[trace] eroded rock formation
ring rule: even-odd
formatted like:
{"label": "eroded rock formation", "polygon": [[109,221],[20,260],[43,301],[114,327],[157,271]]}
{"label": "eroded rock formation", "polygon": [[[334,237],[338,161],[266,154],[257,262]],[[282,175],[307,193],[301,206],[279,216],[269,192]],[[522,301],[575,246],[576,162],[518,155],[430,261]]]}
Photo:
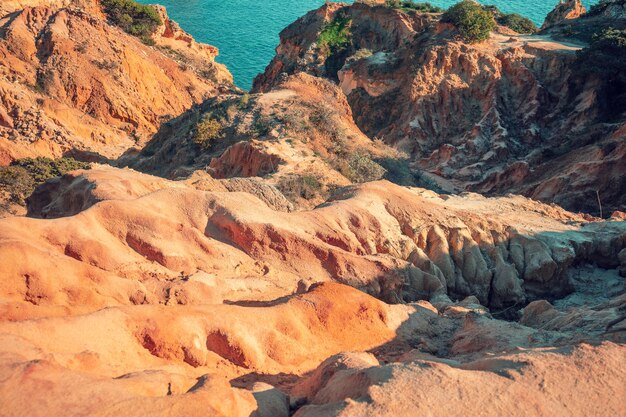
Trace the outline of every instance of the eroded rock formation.
{"label": "eroded rock formation", "polygon": [[[439,16],[358,3],[351,6],[329,4],[303,17],[282,32],[277,54],[264,73],[255,80],[255,91],[270,91],[282,74],[302,72],[337,80],[348,99],[357,125],[369,136],[383,139],[386,143],[411,155],[415,166],[447,180],[447,189],[471,190],[489,194],[520,193],[544,201],[557,203],[567,208],[598,214],[598,206],[594,199],[597,190],[610,210],[623,209],[626,186],[623,174],[626,164],[623,106],[607,107],[603,103],[622,101],[605,96],[611,81],[595,74],[581,74],[577,69],[577,53],[585,44],[574,38],[567,39],[557,30],[563,42],[552,40],[552,32],[529,36],[510,35],[501,30],[494,32],[488,41],[471,45],[457,41],[454,27],[438,22]],[[320,32],[334,19],[350,19],[351,44],[335,53],[328,54],[317,43]],[[596,17],[572,20],[576,33],[623,25],[624,18]]]}
{"label": "eroded rock formation", "polygon": [[[136,38],[109,24],[95,2],[84,3],[54,2],[25,8],[0,16],[0,164],[5,165],[18,158],[37,156],[59,157],[71,151],[99,153],[103,158],[116,158],[128,149],[145,142],[157,129],[163,120],[178,115],[196,103],[216,94],[220,85],[232,83],[231,75],[213,60],[218,51],[214,48],[196,43],[178,29],[174,31],[163,10],[164,28],[154,36],[157,47],[149,47]],[[186,61],[180,63],[167,56],[168,51],[178,51],[177,57]],[[194,66],[194,62],[202,62],[201,66]]]}
{"label": "eroded rock formation", "polygon": [[[0,251],[5,259],[17,260],[5,265],[5,284],[14,289],[14,303],[32,302],[32,288],[36,289],[37,304],[54,304],[64,298],[70,306],[79,304],[84,297],[93,298],[94,308],[112,304],[132,304],[137,298],[156,301],[162,298],[162,286],[173,280],[187,286],[185,277],[225,270],[220,279],[255,277],[273,286],[280,296],[295,291],[302,282],[335,281],[351,285],[389,302],[410,301],[448,296],[455,298],[475,295],[482,304],[498,308],[521,304],[539,297],[563,296],[571,290],[569,267],[593,262],[607,268],[617,268],[626,237],[624,222],[595,223],[589,219],[521,198],[486,199],[477,195],[442,197],[422,189],[409,190],[384,181],[342,190],[331,202],[312,211],[289,214],[274,211],[249,193],[201,192],[189,186],[124,171],[111,173],[107,167],[103,174],[94,169],[75,179],[69,176],[61,194],[54,183],[33,198],[32,211],[61,215],[64,208],[71,214],[100,200],[108,200],[62,223],[16,218],[2,220]],[[63,282],[78,279],[87,272],[103,285],[82,286],[78,281],[68,287]],[[145,280],[162,282],[156,287],[145,284]],[[50,190],[50,199],[41,196]],[[67,202],[80,202],[77,208]]]}
{"label": "eroded rock formation", "polygon": [[[623,413],[626,347],[626,214],[616,211],[606,220],[513,194],[489,198],[462,189],[494,194],[513,191],[593,212],[598,197],[606,211],[623,206],[624,128],[621,118],[606,120],[606,86],[599,77],[577,77],[572,69],[580,44],[554,40],[563,23],[556,23],[536,37],[522,37],[500,27],[485,44],[467,45],[457,40],[455,28],[437,23],[438,15],[387,7],[380,1],[346,5],[330,3],[284,30],[277,57],[257,80],[258,93],[248,95],[232,87],[228,73],[213,61],[216,49],[196,43],[158,8],[163,23],[153,35],[150,48],[106,22],[96,1],[18,1],[0,3],[0,113],[0,163],[22,155],[57,155],[73,149],[119,158],[114,166],[96,164],[44,182],[28,199],[28,215],[0,219],[0,400],[2,415],[197,416],[247,417],[525,415],[617,416]],[[352,47],[331,57],[315,45],[319,31],[340,13],[351,20]],[[613,15],[613,24],[621,20],[617,1],[590,18],[567,20],[580,32]],[[45,135],[26,146],[32,126],[20,106],[33,107],[43,129],[60,129],[52,139]],[[158,132],[143,149],[128,150],[128,128]],[[118,68],[93,62],[96,53],[117,62]]]}
{"label": "eroded rock formation", "polygon": [[541,29],[545,29],[556,24],[569,20],[575,19],[580,17],[586,13],[586,9],[580,0],[567,0],[563,1],[560,1],[553,11],[549,13],[544,22]]}

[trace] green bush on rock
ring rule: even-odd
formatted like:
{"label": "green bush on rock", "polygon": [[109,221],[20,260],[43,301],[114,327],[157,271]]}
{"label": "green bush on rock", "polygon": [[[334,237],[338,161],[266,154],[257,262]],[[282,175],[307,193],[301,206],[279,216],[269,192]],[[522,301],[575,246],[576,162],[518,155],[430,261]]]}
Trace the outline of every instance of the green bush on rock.
{"label": "green bush on rock", "polygon": [[162,21],[156,9],[149,5],[144,5],[131,0],[101,0],[104,11],[113,24],[118,26],[128,33],[138,37],[146,43],[151,44],[153,43],[150,37],[155,31]]}
{"label": "green bush on rock", "polygon": [[437,13],[444,12],[442,8],[435,6],[428,2],[422,3],[416,3],[412,1],[408,0],[387,0],[386,3],[387,7],[398,9],[405,11],[413,11],[425,13]]}
{"label": "green bush on rock", "polygon": [[194,144],[200,147],[204,151],[209,149],[215,141],[223,138],[224,136],[222,123],[216,119],[210,114],[205,114],[198,123],[195,128],[193,139]]}
{"label": "green bush on rock", "polygon": [[496,18],[498,24],[505,26],[513,30],[518,33],[523,34],[531,34],[535,33],[539,30],[535,24],[529,19],[516,13],[510,14],[504,14]]}
{"label": "green bush on rock", "polygon": [[317,43],[320,49],[324,55],[329,56],[337,53],[348,47],[351,43],[351,31],[350,33],[351,19],[345,13],[339,12],[333,20],[324,27],[319,35]]}
{"label": "green bush on rock", "polygon": [[365,153],[357,153],[348,157],[347,159],[338,161],[336,168],[341,174],[354,183],[361,183],[379,180],[385,175],[386,171],[383,167],[372,159],[371,156]]}
{"label": "green bush on rock", "polygon": [[491,31],[495,29],[496,23],[492,13],[484,8],[479,4],[472,0],[464,0],[450,8],[443,14],[441,21],[445,23],[452,23],[459,31],[463,40],[469,43],[475,43],[483,41],[489,38]]}

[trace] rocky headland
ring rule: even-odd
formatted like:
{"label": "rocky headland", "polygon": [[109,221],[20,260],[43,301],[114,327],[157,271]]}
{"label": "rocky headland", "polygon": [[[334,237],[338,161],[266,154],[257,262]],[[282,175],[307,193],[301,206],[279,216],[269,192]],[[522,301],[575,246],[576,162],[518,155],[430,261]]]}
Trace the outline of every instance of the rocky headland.
{"label": "rocky headland", "polygon": [[[131,0],[20,0],[0,3],[0,237],[0,414],[8,416],[168,416],[283,417],[344,416],[621,416],[626,398],[626,91],[626,12],[623,0],[607,0],[587,10],[576,0],[559,3],[540,29],[525,19],[466,1],[448,11],[403,1],[359,1],[353,4],[328,3],[285,28],[275,57],[249,93],[236,87],[228,70],[216,61],[217,48],[197,42],[170,19],[162,6],[140,6]],[[474,12],[489,30],[472,38],[455,17]]]}

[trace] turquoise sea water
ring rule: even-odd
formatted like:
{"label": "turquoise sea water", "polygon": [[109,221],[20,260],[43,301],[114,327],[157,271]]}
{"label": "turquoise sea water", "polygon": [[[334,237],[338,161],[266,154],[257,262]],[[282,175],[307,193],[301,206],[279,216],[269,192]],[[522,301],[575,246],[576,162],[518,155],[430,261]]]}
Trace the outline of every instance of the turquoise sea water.
{"label": "turquoise sea water", "polygon": [[[196,40],[217,46],[220,50],[218,61],[226,64],[234,76],[238,87],[249,89],[255,76],[264,70],[274,54],[274,50],[279,41],[279,32],[289,24],[307,12],[322,5],[325,0],[138,0],[147,4],[156,2],[167,7],[169,16],[180,24],[183,29],[191,34]],[[527,16],[539,26],[559,0],[480,0],[485,4],[495,4],[504,12],[510,13],[514,12]],[[448,7],[459,0],[429,0],[432,4],[442,7]],[[587,7],[598,0],[583,0]]]}

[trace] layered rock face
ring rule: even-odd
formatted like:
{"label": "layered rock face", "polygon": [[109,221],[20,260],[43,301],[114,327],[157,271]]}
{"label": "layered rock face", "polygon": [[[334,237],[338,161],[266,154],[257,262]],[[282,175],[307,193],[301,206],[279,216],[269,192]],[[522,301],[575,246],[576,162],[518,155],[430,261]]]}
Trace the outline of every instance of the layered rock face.
{"label": "layered rock face", "polygon": [[[163,120],[179,114],[194,104],[216,94],[221,84],[229,84],[232,80],[230,74],[213,60],[218,51],[214,48],[197,44],[179,29],[173,30],[171,23],[162,10],[164,25],[154,36],[157,47],[148,47],[138,39],[109,24],[100,10],[97,2],[73,3],[51,2],[21,9],[0,18],[0,164],[7,164],[18,158],[36,156],[58,157],[68,153],[92,152],[107,158],[116,158],[128,149],[144,142],[160,125]],[[165,55],[178,50],[176,57],[192,63],[179,63]],[[192,66],[195,61],[203,62],[201,67]]]}
{"label": "layered rock face", "polygon": [[[584,46],[576,40],[557,42],[542,34],[534,36],[501,35],[497,30],[487,42],[471,45],[456,40],[454,27],[438,23],[438,15],[414,13],[361,3],[350,6],[328,5],[304,17],[282,32],[276,57],[255,83],[255,90],[266,91],[272,88],[281,73],[305,72],[337,80],[351,105],[356,123],[368,136],[381,138],[388,144],[412,155],[415,166],[445,179],[449,190],[471,190],[489,194],[520,193],[548,202],[555,202],[569,209],[597,213],[596,190],[610,209],[624,209],[626,155],[624,151],[624,108],[619,106],[608,109],[605,105],[610,81],[590,74],[582,75],[577,71],[577,50]],[[340,16],[350,22],[351,44],[339,52],[328,54],[316,43],[323,27]]]}

